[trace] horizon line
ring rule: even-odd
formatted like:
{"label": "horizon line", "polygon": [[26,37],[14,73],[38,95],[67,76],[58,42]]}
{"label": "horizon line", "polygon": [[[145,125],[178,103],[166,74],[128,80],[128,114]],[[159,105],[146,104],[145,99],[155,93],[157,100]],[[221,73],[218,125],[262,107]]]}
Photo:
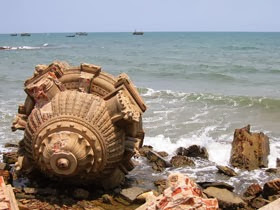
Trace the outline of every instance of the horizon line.
{"label": "horizon line", "polygon": [[[279,33],[280,31],[149,31],[139,30],[139,32],[150,33]],[[8,32],[0,33],[1,35],[10,34],[19,34],[23,33],[38,34],[57,33],[75,33],[79,32],[94,33],[132,33],[135,31],[78,31],[60,32],[56,32],[52,31],[54,32]]]}

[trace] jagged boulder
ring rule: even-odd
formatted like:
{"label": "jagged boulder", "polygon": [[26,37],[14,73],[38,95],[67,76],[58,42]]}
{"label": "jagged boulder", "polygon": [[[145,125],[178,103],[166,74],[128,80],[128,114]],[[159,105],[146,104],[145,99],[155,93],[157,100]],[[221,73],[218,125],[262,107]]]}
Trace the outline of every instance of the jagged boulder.
{"label": "jagged boulder", "polygon": [[232,147],[230,161],[231,165],[238,168],[250,170],[256,169],[262,167],[268,167],[268,156],[270,152],[269,145],[269,138],[261,132],[259,133],[250,133],[250,125],[247,126],[240,129],[236,129],[234,135],[234,139],[232,143]]}
{"label": "jagged boulder", "polygon": [[188,177],[182,174],[178,173],[174,173],[169,175],[167,182],[168,184],[168,188],[164,190],[162,195],[156,196],[151,196],[147,199],[145,204],[144,204],[135,210],[158,209],[205,209],[218,210],[218,202],[216,198],[210,199],[203,198],[203,194],[200,188]]}
{"label": "jagged boulder", "polygon": [[246,189],[246,190],[243,195],[246,197],[255,196],[255,197],[261,194],[262,193],[262,189],[260,185],[256,183],[252,184]]}
{"label": "jagged boulder", "polygon": [[146,155],[147,159],[152,163],[152,168],[157,171],[163,171],[165,168],[170,167],[170,164],[164,159],[156,152],[151,150],[149,150]]}
{"label": "jagged boulder", "polygon": [[268,182],[264,184],[263,191],[262,195],[263,195],[264,198],[268,198],[269,196],[276,195],[280,194],[280,178],[276,179],[275,179]]}
{"label": "jagged boulder", "polygon": [[170,161],[171,165],[175,167],[193,166],[195,166],[195,164],[193,160],[185,156],[177,155],[175,157],[174,155]]}
{"label": "jagged boulder", "polygon": [[181,147],[180,146],[177,150],[177,155],[181,155],[189,157],[193,157],[197,158],[197,157],[205,159],[208,159],[209,157],[209,155],[205,147],[202,147],[197,145],[193,145],[187,148]]}

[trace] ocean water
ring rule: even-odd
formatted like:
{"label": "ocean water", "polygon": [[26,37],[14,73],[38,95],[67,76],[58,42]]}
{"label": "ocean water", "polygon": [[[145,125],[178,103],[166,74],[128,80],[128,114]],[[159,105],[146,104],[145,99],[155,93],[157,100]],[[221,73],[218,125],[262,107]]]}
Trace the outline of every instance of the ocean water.
{"label": "ocean water", "polygon": [[[274,177],[266,173],[262,169],[249,172],[241,171],[238,177],[230,179],[216,174],[215,164],[228,165],[234,129],[251,124],[251,131],[262,132],[269,136],[271,153],[269,157],[269,167],[276,167],[276,158],[280,156],[280,33],[165,33],[146,33],[142,36],[134,36],[130,33],[90,33],[86,36],[81,36],[70,38],[64,36],[68,34],[33,34],[29,37],[14,37],[4,34],[0,35],[0,46],[10,46],[10,50],[0,50],[0,144],[19,141],[23,135],[22,131],[11,132],[10,127],[18,105],[23,102],[26,96],[22,88],[25,80],[33,74],[35,64],[48,64],[55,60],[64,60],[73,65],[78,65],[82,62],[93,63],[102,66],[102,68],[115,76],[125,71],[133,81],[147,104],[148,108],[143,117],[146,135],[145,143],[153,146],[157,151],[164,150],[170,154],[169,159],[175,152],[177,147],[195,144],[205,146],[209,152],[211,164],[201,161],[197,161],[197,168],[169,169],[165,173],[176,170],[182,171],[199,180],[210,181],[218,178],[235,185],[240,192],[245,186],[241,180],[252,182],[256,180],[261,183]],[[141,172],[136,168],[134,175]],[[152,175],[159,176],[158,172]]]}

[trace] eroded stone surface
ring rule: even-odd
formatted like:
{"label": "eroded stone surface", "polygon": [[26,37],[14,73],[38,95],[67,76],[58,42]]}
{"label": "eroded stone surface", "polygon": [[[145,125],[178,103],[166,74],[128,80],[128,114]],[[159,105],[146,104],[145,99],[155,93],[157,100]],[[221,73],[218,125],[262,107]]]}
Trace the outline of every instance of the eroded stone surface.
{"label": "eroded stone surface", "polygon": [[134,168],[131,158],[142,145],[144,136],[142,125],[142,114],[146,110],[146,106],[139,94],[127,75],[123,74],[115,77],[102,71],[100,66],[84,63],[76,67],[58,61],[48,65],[37,65],[33,77],[25,81],[25,91],[27,95],[24,105],[19,106],[18,113],[12,125],[12,130],[25,130],[24,137],[20,144],[19,152],[20,156],[16,165],[16,169],[28,173],[37,169],[48,176],[64,181],[84,184],[92,182],[101,185],[105,188],[115,187],[124,180],[124,175]]}
{"label": "eroded stone surface", "polygon": [[174,155],[170,161],[171,165],[175,167],[180,167],[191,166],[195,166],[195,164],[193,160],[185,156],[180,155],[176,155],[175,157]]}
{"label": "eroded stone surface", "polygon": [[262,193],[262,189],[260,185],[256,183],[252,184],[246,189],[246,190],[243,195],[246,197],[255,196],[257,196],[261,194]]}
{"label": "eroded stone surface", "polygon": [[270,196],[280,194],[280,179],[275,179],[273,180],[272,180],[264,184],[263,191],[263,196],[264,198],[268,198],[268,196]]}
{"label": "eroded stone surface", "polygon": [[232,143],[231,157],[230,160],[231,165],[238,168],[251,170],[256,169],[262,167],[268,167],[268,156],[270,151],[269,146],[269,138],[261,132],[259,133],[250,133],[250,125],[247,126],[240,129],[236,129],[234,135],[234,139]]}

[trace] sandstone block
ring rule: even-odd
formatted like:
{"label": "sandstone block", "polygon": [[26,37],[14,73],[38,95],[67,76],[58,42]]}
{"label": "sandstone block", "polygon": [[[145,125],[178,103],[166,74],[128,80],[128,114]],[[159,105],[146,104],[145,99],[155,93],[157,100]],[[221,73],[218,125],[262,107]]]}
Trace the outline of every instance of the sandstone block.
{"label": "sandstone block", "polygon": [[268,156],[270,152],[269,145],[269,138],[261,132],[259,133],[250,133],[250,125],[247,126],[240,129],[236,129],[234,135],[234,139],[232,143],[232,147],[230,161],[231,165],[238,168],[251,170],[256,169],[262,167],[268,167]]}

